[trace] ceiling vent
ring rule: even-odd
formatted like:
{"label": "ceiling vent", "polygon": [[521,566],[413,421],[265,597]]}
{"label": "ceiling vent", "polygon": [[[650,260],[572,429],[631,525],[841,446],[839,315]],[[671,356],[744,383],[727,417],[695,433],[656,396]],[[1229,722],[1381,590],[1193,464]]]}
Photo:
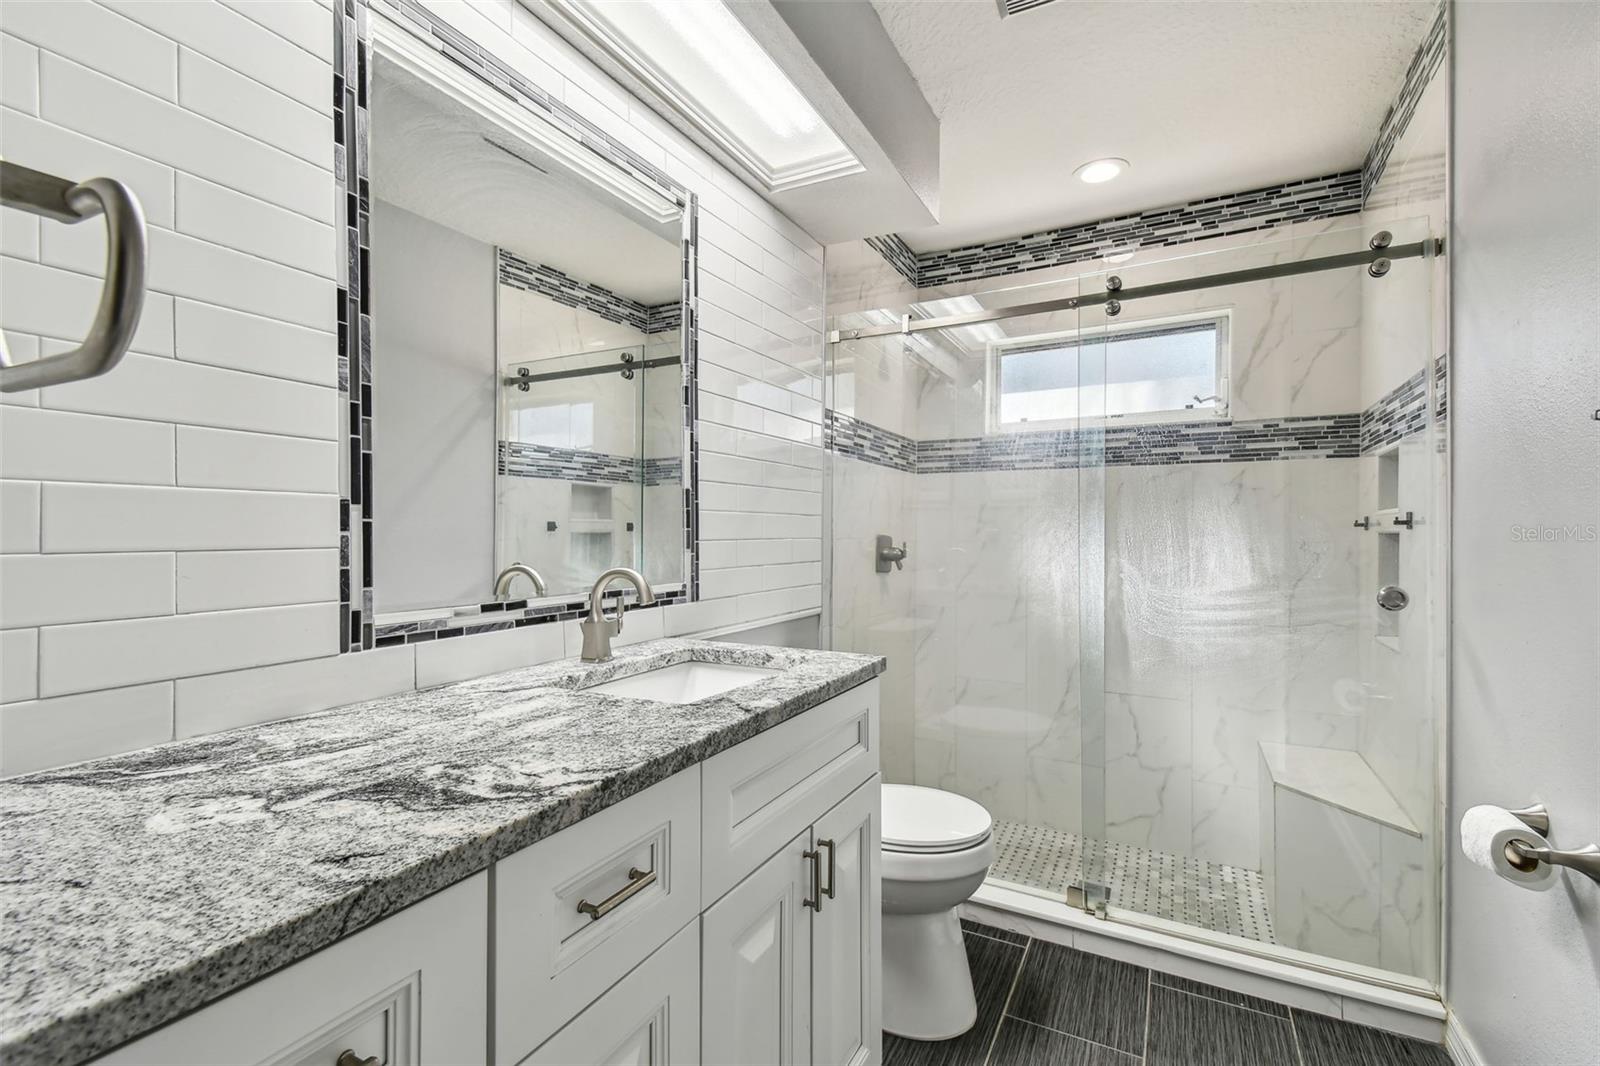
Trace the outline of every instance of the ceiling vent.
{"label": "ceiling vent", "polygon": [[1000,17],[1003,19],[1009,16],[1019,14],[1052,2],[1052,0],[996,0]]}

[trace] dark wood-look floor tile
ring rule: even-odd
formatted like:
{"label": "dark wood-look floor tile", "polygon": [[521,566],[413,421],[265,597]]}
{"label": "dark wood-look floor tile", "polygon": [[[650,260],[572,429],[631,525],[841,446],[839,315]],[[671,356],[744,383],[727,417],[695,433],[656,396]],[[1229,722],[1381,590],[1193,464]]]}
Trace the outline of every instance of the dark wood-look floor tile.
{"label": "dark wood-look floor tile", "polygon": [[987,1055],[1024,954],[1024,947],[969,933],[964,939],[977,1001],[977,1020],[968,1032],[951,1040],[933,1042],[915,1041],[884,1033],[883,1066],[981,1066]]}
{"label": "dark wood-look floor tile", "polygon": [[1151,991],[1148,1040],[1145,1054],[1147,1066],[1299,1066],[1290,1021],[1157,985]]}
{"label": "dark wood-look floor tile", "polygon": [[1003,1019],[987,1066],[1140,1066],[1141,1058],[1013,1018]]}
{"label": "dark wood-look floor tile", "polygon": [[1444,1047],[1317,1014],[1294,1009],[1292,1017],[1303,1060],[1305,1066],[1450,1066],[1451,1061]]}
{"label": "dark wood-look floor tile", "polygon": [[1286,1005],[1170,974],[1154,972],[1152,976],[1155,984],[1216,1000],[1230,1005],[1242,1007],[1284,1018],[1289,1018],[1289,1009]]}
{"label": "dark wood-look floor tile", "polygon": [[964,932],[971,933],[1019,945],[1025,944],[1029,939],[1028,935],[965,919],[961,919],[961,925]]}
{"label": "dark wood-look floor tile", "polygon": [[1141,967],[1033,939],[1029,945],[1008,1015],[1136,1055],[1142,1053],[1149,974]]}

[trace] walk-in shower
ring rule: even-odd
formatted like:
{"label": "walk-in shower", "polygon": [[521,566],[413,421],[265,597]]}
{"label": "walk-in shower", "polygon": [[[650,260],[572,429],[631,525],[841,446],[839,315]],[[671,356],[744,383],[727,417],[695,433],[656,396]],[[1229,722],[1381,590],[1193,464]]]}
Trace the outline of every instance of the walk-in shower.
{"label": "walk-in shower", "polygon": [[[1212,242],[1203,250],[1149,250],[1115,266],[1059,268],[1021,288],[990,281],[903,292],[899,304],[841,264],[830,273],[831,619],[833,646],[885,654],[883,754],[888,778],[951,790],[982,802],[995,817],[998,854],[989,882],[1126,922],[1409,988],[1436,979],[1438,966],[1439,844],[1436,772],[1441,676],[1444,367],[1433,332],[1436,237],[1423,219],[1361,224],[1347,218]],[[904,571],[877,572],[877,536],[908,546]]]}

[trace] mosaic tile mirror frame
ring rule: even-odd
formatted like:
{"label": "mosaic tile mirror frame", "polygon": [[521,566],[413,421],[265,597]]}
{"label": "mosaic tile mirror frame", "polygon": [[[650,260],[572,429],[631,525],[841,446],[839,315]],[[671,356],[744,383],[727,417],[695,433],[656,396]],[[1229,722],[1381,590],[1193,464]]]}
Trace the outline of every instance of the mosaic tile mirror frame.
{"label": "mosaic tile mirror frame", "polygon": [[[663,367],[678,387],[673,401],[682,421],[680,453],[639,456],[636,468],[621,473],[638,479],[642,511],[646,486],[672,478],[681,484],[681,509],[673,503],[671,551],[681,551],[681,569],[656,588],[657,605],[696,600],[699,581],[696,418],[696,315],[697,203],[694,194],[412,0],[334,0],[334,120],[337,229],[346,236],[339,264],[337,359],[341,404],[340,601],[345,622],[339,650],[356,651],[577,619],[587,612],[586,595],[561,587],[538,599],[495,600],[486,575],[482,599],[422,610],[376,613],[374,546],[383,522],[416,502],[402,499],[390,504],[374,491],[374,457],[385,463],[384,446],[374,436],[374,380],[383,373],[384,352],[373,336],[384,307],[373,305],[372,99],[376,32],[380,52],[394,44],[449,60],[453,76],[464,74],[478,91],[489,90],[495,102],[511,101],[519,115],[577,155],[578,169],[650,190],[675,208],[678,227],[678,300],[646,305],[495,247],[493,269],[497,319],[502,291],[531,292],[651,336],[676,337],[675,354],[641,352],[647,365]],[[503,440],[500,393],[510,395],[496,358],[494,454],[484,456],[499,481],[508,472],[540,477],[567,476],[598,484],[619,479],[615,457],[531,454]],[[500,152],[517,153],[485,136]],[[503,552],[495,546],[495,570]]]}

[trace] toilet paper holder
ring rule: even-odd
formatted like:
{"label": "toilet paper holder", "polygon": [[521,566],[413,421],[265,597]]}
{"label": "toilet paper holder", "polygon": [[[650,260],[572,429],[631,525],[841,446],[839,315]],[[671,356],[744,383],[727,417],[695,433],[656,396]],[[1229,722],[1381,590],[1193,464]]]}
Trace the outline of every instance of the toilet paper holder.
{"label": "toilet paper holder", "polygon": [[[1505,859],[1514,867],[1525,872],[1535,870],[1540,862],[1572,868],[1600,884],[1600,845],[1590,844],[1578,849],[1567,850],[1536,846],[1532,843],[1513,839],[1505,844]],[[1543,837],[1550,833],[1551,822],[1548,810],[1543,804],[1535,804],[1508,812]]]}

